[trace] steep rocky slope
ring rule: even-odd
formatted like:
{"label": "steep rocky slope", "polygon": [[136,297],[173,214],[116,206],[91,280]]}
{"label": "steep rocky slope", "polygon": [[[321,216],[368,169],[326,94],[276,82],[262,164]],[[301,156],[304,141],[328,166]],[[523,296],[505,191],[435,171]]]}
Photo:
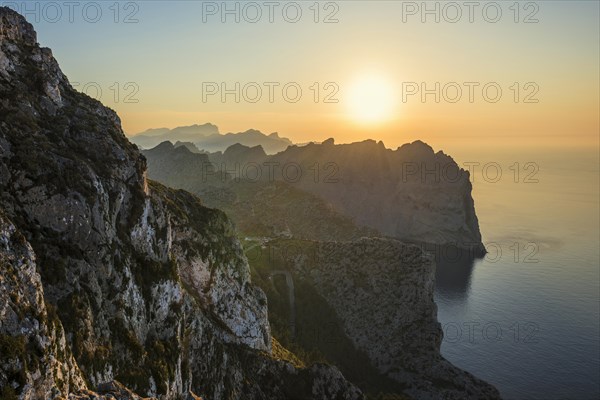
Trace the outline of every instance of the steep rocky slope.
{"label": "steep rocky slope", "polygon": [[[304,146],[291,146],[286,150],[271,157],[267,161],[280,164],[278,179],[294,180],[293,185],[321,197],[333,205],[335,209],[354,219],[357,224],[375,229],[385,235],[407,241],[446,245],[451,244],[466,248],[477,248],[483,250],[479,228],[472,197],[468,171],[461,169],[452,158],[440,151],[436,152],[428,145],[419,141],[392,150],[385,148],[382,142],[368,140],[358,143],[335,145],[332,139],[320,144],[311,144]],[[297,164],[303,176],[296,180],[293,173],[284,174],[286,166]],[[321,173],[315,176],[315,169]]]}
{"label": "steep rocky slope", "polygon": [[85,388],[84,380],[67,344],[63,328],[54,308],[47,306],[44,300],[44,293],[41,279],[36,269],[35,255],[31,247],[24,237],[6,217],[0,214],[0,386],[0,398],[15,398],[17,391],[26,398],[47,398],[51,394],[48,389],[54,387],[70,392]]}
{"label": "steep rocky slope", "polygon": [[[368,379],[364,376],[366,387],[375,384],[400,391],[416,399],[499,399],[499,393],[494,387],[457,368],[441,357],[439,350],[443,334],[437,319],[437,309],[433,299],[435,268],[433,256],[424,252],[417,246],[404,244],[396,240],[381,238],[365,238],[349,242],[323,242],[279,239],[263,244],[263,254],[269,254],[268,263],[258,266],[259,275],[268,276],[279,270],[289,271],[292,275],[299,305],[298,314],[305,314],[303,322],[299,317],[296,328],[317,327],[321,335],[335,336],[319,348],[327,354],[333,342],[338,343],[349,337],[355,349],[353,359],[346,359],[347,349],[339,349],[338,353],[330,354],[342,369],[348,368],[348,377],[354,378],[352,369],[370,364],[385,377],[397,383],[396,388],[381,379]],[[301,302],[303,297],[314,294],[302,293],[313,288],[332,310],[341,324],[342,330],[331,329],[330,325],[318,318],[324,307]]]}
{"label": "steep rocky slope", "polygon": [[168,399],[202,397],[209,399],[361,398],[361,393],[334,368],[318,364],[303,370],[273,356],[265,295],[251,284],[248,264],[225,213],[204,207],[197,198],[186,192],[173,190],[147,181],[145,160],[123,134],[117,114],[72,88],[49,51],[38,46],[32,26],[12,10],[0,7],[0,209],[2,213],[0,245],[0,294],[3,300],[0,328],[3,346],[16,350],[4,353],[0,368],[1,387],[26,399],[63,397],[77,390],[84,399],[88,389],[122,393],[123,398],[136,398],[134,394],[112,382],[116,379],[138,394]]}

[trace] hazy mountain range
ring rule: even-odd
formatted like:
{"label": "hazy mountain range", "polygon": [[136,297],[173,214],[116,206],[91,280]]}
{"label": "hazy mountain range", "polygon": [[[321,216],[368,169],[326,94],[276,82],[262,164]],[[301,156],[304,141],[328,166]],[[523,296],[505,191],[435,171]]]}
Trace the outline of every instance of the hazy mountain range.
{"label": "hazy mountain range", "polygon": [[209,123],[201,125],[196,125],[180,127],[172,129],[164,128],[151,129],[130,136],[130,140],[143,149],[148,149],[156,146],[164,141],[193,143],[198,149],[211,152],[224,151],[230,146],[237,143],[252,147],[259,145],[268,153],[275,153],[283,150],[293,143],[289,139],[280,137],[277,132],[267,135],[257,130],[251,129],[244,132],[234,133],[220,134],[217,126]]}

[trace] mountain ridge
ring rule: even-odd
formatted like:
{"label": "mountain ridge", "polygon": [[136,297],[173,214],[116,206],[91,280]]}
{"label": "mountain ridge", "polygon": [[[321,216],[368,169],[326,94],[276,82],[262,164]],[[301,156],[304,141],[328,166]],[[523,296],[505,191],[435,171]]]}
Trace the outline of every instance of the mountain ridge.
{"label": "mountain ridge", "polygon": [[[386,148],[383,142],[370,139],[348,144],[336,144],[332,138],[320,144],[312,143],[303,146],[293,145],[278,153],[269,155],[259,146],[250,147],[237,143],[227,148],[224,152],[204,153],[197,170],[184,172],[188,166],[178,161],[177,170],[187,177],[175,177],[169,169],[168,154],[157,148],[144,151],[152,161],[159,151],[165,166],[160,170],[154,166],[150,169],[158,180],[166,179],[172,184],[199,193],[204,181],[217,171],[227,171],[235,181],[243,180],[268,182],[279,181],[319,197],[361,227],[379,231],[381,235],[393,237],[404,241],[440,246],[454,246],[467,250],[475,256],[481,256],[485,253],[473,199],[469,171],[460,168],[453,159],[442,151],[435,152],[432,147],[420,140],[405,144],[394,150]],[[195,174],[198,182],[192,185]],[[168,179],[163,174],[171,175]]]}

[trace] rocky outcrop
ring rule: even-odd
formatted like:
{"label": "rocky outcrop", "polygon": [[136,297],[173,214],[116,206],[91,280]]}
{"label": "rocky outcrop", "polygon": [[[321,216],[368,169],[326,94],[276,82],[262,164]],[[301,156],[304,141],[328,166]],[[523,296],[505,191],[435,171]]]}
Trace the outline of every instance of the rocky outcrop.
{"label": "rocky outcrop", "polygon": [[220,186],[227,182],[227,177],[212,167],[208,155],[204,154],[193,153],[187,146],[174,146],[171,142],[167,141],[149,150],[143,150],[142,153],[147,159],[148,177],[153,180],[167,184],[171,187],[185,189],[194,193],[198,193],[203,188],[207,186]]}
{"label": "rocky outcrop", "polygon": [[15,398],[18,392],[21,399],[44,399],[51,398],[58,393],[75,391],[85,388],[85,382],[68,346],[63,328],[54,308],[45,304],[43,286],[36,268],[36,259],[32,248],[23,236],[9,220],[0,213],[0,397],[8,399]]}
{"label": "rocky outcrop", "polygon": [[[375,229],[385,235],[411,242],[430,243],[440,245],[456,245],[463,248],[483,248],[472,196],[468,171],[461,169],[452,158],[440,151],[436,152],[425,143],[417,141],[394,150],[387,149],[382,143],[369,140],[358,143],[335,145],[332,140],[320,144],[311,144],[304,146],[291,146],[285,151],[270,157],[267,161],[280,164],[278,179],[290,181],[297,187],[317,195],[332,204],[335,209],[352,218],[359,225]],[[284,166],[296,164],[303,173],[299,180],[292,173],[285,174]],[[315,168],[321,173],[315,175]]]}
{"label": "rocky outcrop", "polygon": [[[437,309],[433,299],[435,263],[432,255],[425,253],[417,246],[404,244],[396,240],[380,238],[364,238],[357,241],[347,242],[273,241],[268,243],[269,253],[281,255],[273,264],[288,267],[297,283],[310,284],[335,312],[343,327],[343,334],[351,340],[356,350],[367,355],[369,361],[380,373],[396,382],[404,394],[416,399],[500,399],[499,392],[492,386],[451,364],[440,355],[440,347],[443,335],[440,325],[437,321]],[[312,310],[313,315],[322,312],[321,310]]]}
{"label": "rocky outcrop", "polygon": [[[271,324],[278,339],[309,354],[315,352],[340,368],[344,374],[368,394],[398,393],[418,399],[496,399],[500,396],[495,388],[451,364],[440,355],[442,332],[438,323],[433,295],[436,265],[433,257],[441,255],[437,244],[479,248],[481,239],[470,192],[471,188],[466,171],[460,171],[452,159],[419,141],[391,152],[373,141],[337,146],[330,140],[320,145],[293,147],[275,156],[268,156],[260,149],[235,144],[222,154],[199,154],[165,143],[144,152],[148,160],[149,176],[171,186],[187,189],[201,196],[204,202],[226,211],[246,238],[248,254],[256,283],[268,294]],[[294,183],[280,175],[271,179],[255,179],[242,172],[266,163],[280,166],[272,170],[281,172],[286,164],[298,166],[310,175]],[[340,207],[360,215],[362,209],[369,217],[378,214],[374,230],[364,218],[360,229],[347,215],[336,212]],[[382,231],[405,240],[427,245],[409,245],[394,239],[382,238]],[[276,285],[278,275],[286,276],[286,285]],[[334,337],[335,344],[318,339],[322,335]],[[458,180],[447,181],[453,167]],[[314,330],[319,334],[305,334]]]}
{"label": "rocky outcrop", "polygon": [[[282,181],[273,182],[238,180],[228,175],[224,184],[217,181],[205,182],[198,178],[208,162],[206,155],[194,154],[166,143],[144,153],[148,156],[150,176],[197,192],[204,200],[217,207],[225,209],[246,236],[262,239],[250,243],[248,255],[258,283],[267,293],[271,311],[271,322],[283,341],[289,334],[293,339],[287,344],[298,344],[307,352],[317,350],[329,361],[340,367],[345,374],[370,394],[387,393],[402,393],[414,398],[451,399],[499,398],[495,388],[450,364],[439,355],[442,335],[433,298],[435,271],[435,259],[421,248],[392,239],[376,238],[377,232],[358,228],[349,220],[338,215],[317,197]],[[330,325],[336,329],[326,331],[325,336],[335,335],[336,345],[307,337],[306,332]],[[236,146],[226,153],[230,162],[243,157],[245,146]],[[274,276],[285,275],[286,289],[275,288]],[[323,312],[329,306],[331,313]]]}
{"label": "rocky outcrop", "polygon": [[[17,347],[0,365],[0,382],[22,398],[49,398],[72,395],[93,398],[93,392],[118,394],[117,398],[158,397],[165,399],[201,397],[207,399],[293,399],[292,391],[309,398],[361,399],[362,394],[333,367],[318,366],[300,370],[273,356],[265,295],[251,283],[248,264],[228,219],[222,211],[205,208],[196,196],[147,181],[145,159],[123,134],[118,116],[100,103],[72,89],[49,50],[38,47],[33,29],[20,15],[6,8],[0,8],[0,209],[3,213],[0,294],[3,306],[0,324],[3,339]],[[105,387],[105,383],[120,381],[122,386]]]}
{"label": "rocky outcrop", "polygon": [[369,140],[354,144],[335,145],[332,139],[320,144],[311,144],[304,146],[291,146],[282,152],[269,156],[259,147],[249,147],[239,144],[233,145],[223,153],[193,154],[180,147],[175,149],[168,141],[146,152],[151,177],[174,187],[180,187],[209,198],[219,195],[221,203],[214,206],[227,207],[227,202],[250,200],[251,205],[261,204],[260,197],[254,195],[264,191],[264,187],[273,187],[276,183],[297,193],[306,192],[320,199],[336,212],[351,220],[360,227],[408,242],[439,246],[454,246],[468,250],[474,257],[485,253],[475,211],[469,172],[460,168],[453,159],[440,151],[435,153],[431,147],[420,141],[405,145],[394,151],[384,147],[383,143]]}

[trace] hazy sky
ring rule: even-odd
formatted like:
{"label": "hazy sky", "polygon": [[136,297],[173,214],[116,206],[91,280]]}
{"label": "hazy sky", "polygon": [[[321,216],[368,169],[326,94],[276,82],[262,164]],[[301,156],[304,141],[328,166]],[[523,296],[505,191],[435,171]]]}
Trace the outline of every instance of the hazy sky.
{"label": "hazy sky", "polygon": [[[51,48],[70,80],[93,96],[100,87],[103,102],[120,113],[126,133],[135,133],[148,128],[210,122],[217,124],[223,133],[256,128],[268,133],[275,131],[297,142],[335,137],[340,143],[374,137],[392,147],[420,138],[439,148],[460,144],[493,146],[521,144],[582,144],[597,147],[599,132],[599,59],[600,37],[598,1],[485,2],[427,2],[425,8],[439,12],[424,13],[424,3],[400,1],[352,1],[318,2],[240,2],[160,1],[124,2],[56,2],[28,2],[27,18],[37,27],[40,44]],[[230,91],[222,102],[222,84]],[[25,13],[22,0],[16,4]],[[431,91],[423,99],[422,89]],[[223,14],[224,9],[239,11]]]}

